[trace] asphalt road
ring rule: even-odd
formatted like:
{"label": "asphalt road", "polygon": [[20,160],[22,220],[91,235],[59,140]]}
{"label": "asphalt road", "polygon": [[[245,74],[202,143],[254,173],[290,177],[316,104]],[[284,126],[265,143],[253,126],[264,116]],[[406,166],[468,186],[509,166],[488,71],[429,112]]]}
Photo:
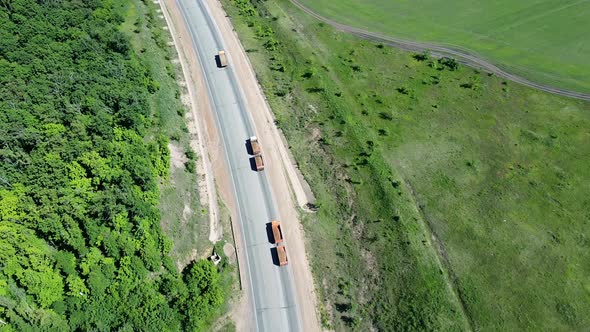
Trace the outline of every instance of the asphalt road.
{"label": "asphalt road", "polygon": [[[230,64],[228,68],[218,68],[215,57],[219,50],[225,50],[223,41],[204,4],[199,0],[176,0],[190,32],[194,48],[201,64],[207,86],[210,99],[223,144],[238,207],[238,216],[241,227],[246,260],[240,263],[248,273],[247,279],[250,284],[245,286],[251,293],[254,317],[257,331],[299,331],[301,327],[299,313],[296,303],[293,276],[290,265],[279,267],[271,250],[275,246],[269,242],[266,225],[273,220],[280,220],[265,172],[253,172],[245,141],[255,134],[248,111],[245,106],[238,82]],[[285,240],[287,254],[289,247]],[[230,55],[232,50],[226,50]]]}
{"label": "asphalt road", "polygon": [[311,16],[321,21],[330,25],[338,30],[349,33],[361,38],[398,48],[416,52],[429,51],[434,57],[449,57],[454,58],[459,62],[472,67],[490,72],[498,76],[542,91],[573,98],[590,101],[590,94],[574,91],[559,88],[534,82],[523,77],[506,71],[491,63],[465,50],[461,50],[430,43],[415,42],[389,36],[342,24],[318,14],[306,6],[299,0],[291,0],[292,3]]}

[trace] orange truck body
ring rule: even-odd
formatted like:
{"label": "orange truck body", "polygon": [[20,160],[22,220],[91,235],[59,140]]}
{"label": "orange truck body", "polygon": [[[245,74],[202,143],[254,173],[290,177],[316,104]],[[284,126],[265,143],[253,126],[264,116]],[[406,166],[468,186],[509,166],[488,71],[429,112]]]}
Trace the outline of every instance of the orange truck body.
{"label": "orange truck body", "polygon": [[261,154],[254,156],[257,171],[261,171],[264,170],[264,162]]}
{"label": "orange truck body", "polygon": [[261,153],[261,148],[257,137],[256,136],[252,136],[251,138],[250,136],[250,144],[252,149],[252,153],[253,155],[257,155]]}
{"label": "orange truck body", "polygon": [[271,225],[273,234],[274,242],[276,244],[283,242],[283,238],[281,226],[279,221],[272,221]]}
{"label": "orange truck body", "polygon": [[288,264],[288,260],[286,250],[284,246],[280,245],[276,247],[280,267]]}

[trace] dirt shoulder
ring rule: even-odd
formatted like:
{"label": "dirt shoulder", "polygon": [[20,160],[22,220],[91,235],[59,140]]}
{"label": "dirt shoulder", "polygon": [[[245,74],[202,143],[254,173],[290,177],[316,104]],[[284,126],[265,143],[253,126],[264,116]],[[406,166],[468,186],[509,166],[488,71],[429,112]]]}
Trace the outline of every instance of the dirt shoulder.
{"label": "dirt shoulder", "polygon": [[[206,86],[198,59],[194,51],[190,34],[175,0],[162,0],[160,4],[174,40],[186,81],[186,87],[189,91],[191,123],[200,139],[199,158],[203,160],[203,166],[210,179],[208,183],[213,187],[209,193],[209,199],[215,201],[215,207],[219,197],[229,208],[231,220],[237,220],[236,207],[230,181],[231,177],[224,156],[220,137],[212,111]],[[236,302],[232,304],[231,316],[235,323],[237,331],[253,331],[255,326],[254,317],[249,311],[252,307],[249,289],[245,288],[250,283],[245,280],[247,274],[239,264],[240,283],[242,291]],[[234,239],[239,262],[245,260],[245,254],[241,238],[237,235]],[[241,232],[239,223],[232,223],[236,232]],[[216,212],[214,222],[219,223],[219,214]]]}
{"label": "dirt shoulder", "polygon": [[240,86],[255,129],[265,153],[266,166],[265,171],[268,177],[276,204],[284,226],[285,236],[289,245],[289,260],[293,271],[298,303],[303,331],[320,331],[320,326],[317,313],[317,300],[314,283],[306,253],[304,232],[298,218],[297,204],[302,207],[307,203],[314,201],[311,192],[296,168],[287,148],[284,139],[274,123],[274,117],[257,81],[255,73],[232,25],[225,13],[220,2],[213,0],[204,0],[222,36],[237,78],[240,82]]}

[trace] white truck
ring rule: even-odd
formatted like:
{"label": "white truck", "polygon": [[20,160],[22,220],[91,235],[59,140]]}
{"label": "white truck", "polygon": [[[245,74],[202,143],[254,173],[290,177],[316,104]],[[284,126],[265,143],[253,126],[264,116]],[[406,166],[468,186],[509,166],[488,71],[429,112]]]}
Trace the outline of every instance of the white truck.
{"label": "white truck", "polygon": [[220,67],[227,67],[228,65],[227,55],[226,55],[225,51],[221,50],[218,54],[219,64]]}

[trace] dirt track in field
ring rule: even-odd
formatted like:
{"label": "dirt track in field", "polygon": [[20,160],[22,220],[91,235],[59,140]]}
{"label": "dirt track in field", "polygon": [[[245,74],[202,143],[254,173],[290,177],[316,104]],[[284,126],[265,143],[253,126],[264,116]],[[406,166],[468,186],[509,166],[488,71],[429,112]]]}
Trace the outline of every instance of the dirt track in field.
{"label": "dirt track in field", "polygon": [[590,94],[582,93],[563,89],[547,85],[536,83],[518,75],[510,73],[485,60],[467,52],[431,43],[415,42],[376,33],[342,24],[321,15],[308,8],[298,0],[290,0],[292,4],[296,6],[309,15],[331,26],[340,31],[346,32],[361,38],[397,48],[410,51],[418,52],[429,51],[434,57],[450,57],[454,58],[462,64],[489,72],[495,75],[520,84],[546,92],[581,100],[590,101]]}

